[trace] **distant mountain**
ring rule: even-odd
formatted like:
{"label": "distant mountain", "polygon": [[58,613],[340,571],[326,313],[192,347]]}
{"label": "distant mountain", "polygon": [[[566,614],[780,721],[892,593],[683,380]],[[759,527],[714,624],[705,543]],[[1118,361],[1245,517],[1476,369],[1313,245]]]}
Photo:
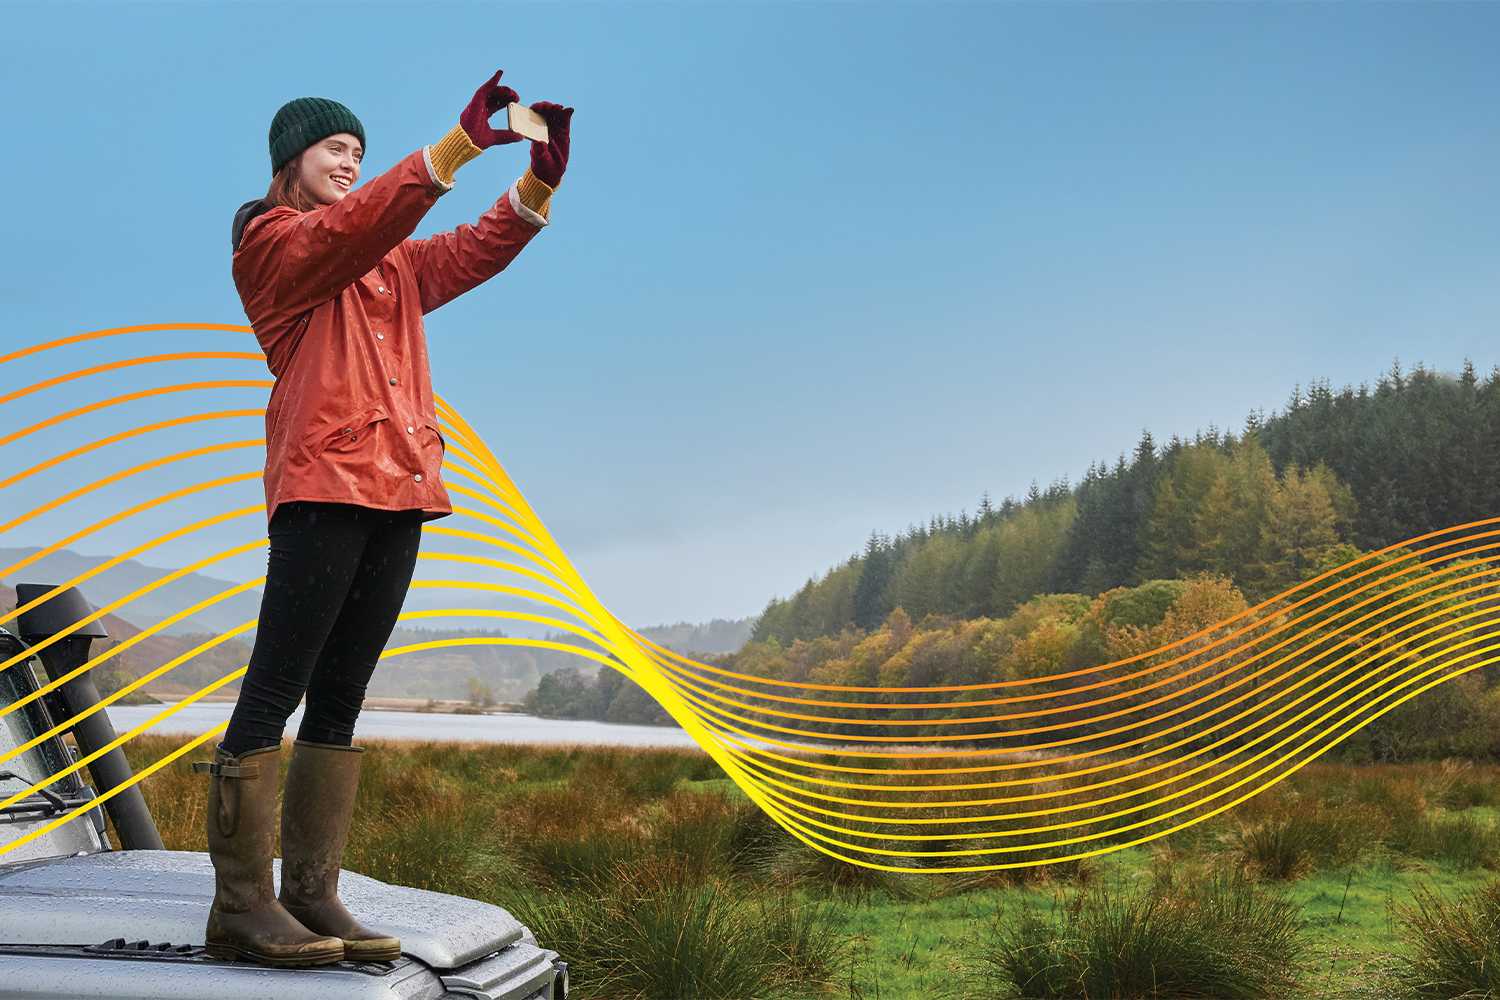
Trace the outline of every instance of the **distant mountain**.
{"label": "distant mountain", "polygon": [[[158,633],[147,638],[102,662],[91,672],[101,692],[108,693],[174,659],[213,637],[217,633],[192,633],[180,635]],[[166,698],[188,694],[245,665],[250,655],[250,645],[238,639],[229,639],[199,653],[146,685],[146,692]],[[142,629],[116,615],[107,614],[100,620],[110,638],[96,641],[90,648],[91,655],[99,655],[137,635]],[[0,582],[0,609],[9,612],[17,606],[16,592],[12,586]],[[19,631],[14,621],[6,624],[13,633]],[[231,693],[237,684],[228,688]]]}
{"label": "distant mountain", "polygon": [[[590,676],[601,668],[597,661],[563,652],[518,645],[459,645],[388,657],[377,669],[368,688],[370,696],[463,699],[469,697],[471,678],[489,689],[499,701],[519,702],[537,687],[542,677],[570,667]],[[733,621],[718,619],[703,625],[685,623],[636,629],[649,639],[686,656],[736,652],[749,637],[752,619]],[[392,634],[387,650],[433,640],[504,637],[506,633],[494,630],[397,628]],[[584,641],[570,634],[553,634],[545,637],[554,641],[585,645]]]}
{"label": "distant mountain", "polygon": [[685,655],[694,654],[718,655],[737,652],[748,640],[756,619],[745,618],[735,620],[715,619],[705,624],[693,624],[682,622],[671,625],[662,625],[636,629],[644,636],[659,644]]}
{"label": "distant mountain", "polygon": [[[734,620],[715,619],[705,624],[694,624],[683,622],[671,625],[636,627],[636,631],[650,641],[686,656],[715,656],[736,653],[748,641],[755,622],[754,617]],[[565,667],[575,668],[586,674],[592,674],[600,665],[595,660],[542,650],[540,656],[562,659],[554,663],[549,662],[550,669],[541,670],[543,674]],[[593,644],[573,634],[553,632],[543,638],[555,642],[592,648]]]}
{"label": "distant mountain", "polygon": [[[616,723],[647,725],[678,725],[675,721],[644,689],[624,676],[583,658],[553,653],[554,666],[520,701],[528,711],[546,718],[590,719]],[[720,656],[738,652],[748,639],[755,622],[754,618],[732,620],[716,619],[702,626],[683,622],[672,625],[637,628],[638,632],[651,641],[686,656]],[[563,633],[547,637],[559,642],[582,643],[580,638]]]}
{"label": "distant mountain", "polygon": [[[126,612],[129,619],[144,622],[155,622],[232,587],[238,583],[193,573],[132,601]],[[257,616],[260,605],[260,592],[256,590],[234,596],[202,610],[164,631],[174,635],[223,632]],[[83,584],[79,588],[92,605],[97,608],[167,575],[174,571],[128,560],[107,570]],[[4,582],[13,586],[16,582],[61,583],[108,561],[108,557],[84,555],[64,548],[47,556],[17,573],[4,576]],[[0,549],[0,568],[11,566],[39,551],[38,547]]]}
{"label": "distant mountain", "polygon": [[[469,697],[473,680],[488,688],[499,701],[519,702],[546,675],[572,666],[593,674],[598,665],[592,660],[562,652],[517,645],[476,644],[444,647],[388,657],[377,666],[368,690],[370,696],[460,699]],[[94,675],[101,691],[109,693],[219,634],[257,616],[261,594],[256,591],[230,599],[109,658]],[[199,653],[146,686],[147,692],[162,698],[181,697],[249,663],[253,631]],[[639,629],[649,639],[685,655],[734,652],[747,640],[752,622],[717,619],[701,626],[685,623]],[[131,619],[154,622],[234,584],[193,573],[128,606]],[[16,607],[14,582],[61,583],[107,560],[103,557],[87,556],[62,549],[0,583],[0,611]],[[129,561],[109,570],[79,587],[95,608],[173,571]],[[387,650],[434,640],[506,637],[498,630],[396,628],[387,644]],[[102,620],[110,638],[96,643],[90,651],[96,655],[137,635],[142,630],[131,620],[109,613]],[[34,553],[37,549],[0,548],[0,565],[9,566]],[[227,695],[237,690],[238,682],[220,690]],[[555,635],[548,638],[570,641],[576,637]]]}

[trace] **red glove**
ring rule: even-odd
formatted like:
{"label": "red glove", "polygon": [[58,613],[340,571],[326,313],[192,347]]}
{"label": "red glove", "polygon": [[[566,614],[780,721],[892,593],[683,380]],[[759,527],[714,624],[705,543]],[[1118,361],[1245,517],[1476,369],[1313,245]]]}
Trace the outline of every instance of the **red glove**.
{"label": "red glove", "polygon": [[504,70],[497,70],[493,77],[479,88],[459,118],[460,124],[476,147],[483,149],[496,145],[522,141],[525,137],[509,129],[495,129],[490,126],[488,120],[493,113],[520,99],[515,91],[507,86],[497,85]]}
{"label": "red glove", "polygon": [[546,101],[539,101],[529,107],[546,120],[550,140],[545,143],[533,141],[531,148],[531,170],[536,177],[550,187],[557,188],[566,168],[569,153],[570,133],[570,121],[575,109]]}

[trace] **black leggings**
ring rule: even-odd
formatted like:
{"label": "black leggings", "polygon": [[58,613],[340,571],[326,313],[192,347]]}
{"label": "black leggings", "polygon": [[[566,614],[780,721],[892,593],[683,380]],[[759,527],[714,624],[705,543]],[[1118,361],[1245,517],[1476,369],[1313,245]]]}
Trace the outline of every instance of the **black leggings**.
{"label": "black leggings", "polygon": [[268,570],[253,651],[222,745],[232,754],[280,744],[287,720],[305,693],[307,705],[297,738],[348,747],[370,677],[393,629],[412,577],[421,537],[421,510],[389,511],[349,504],[290,500],[279,505],[269,525]]}

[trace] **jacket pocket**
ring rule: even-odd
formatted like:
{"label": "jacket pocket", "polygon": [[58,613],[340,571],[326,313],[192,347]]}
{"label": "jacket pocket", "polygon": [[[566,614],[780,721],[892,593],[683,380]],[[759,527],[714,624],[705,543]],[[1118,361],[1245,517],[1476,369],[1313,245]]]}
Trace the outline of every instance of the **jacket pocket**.
{"label": "jacket pocket", "polygon": [[423,422],[425,427],[431,431],[435,437],[441,451],[445,454],[446,450],[446,442],[438,425],[435,421],[424,418]]}
{"label": "jacket pocket", "polygon": [[324,425],[310,433],[304,438],[303,447],[309,458],[315,459],[325,452],[347,452],[359,450],[361,443],[373,435],[375,423],[389,419],[383,406],[377,404],[360,409],[340,420]]}

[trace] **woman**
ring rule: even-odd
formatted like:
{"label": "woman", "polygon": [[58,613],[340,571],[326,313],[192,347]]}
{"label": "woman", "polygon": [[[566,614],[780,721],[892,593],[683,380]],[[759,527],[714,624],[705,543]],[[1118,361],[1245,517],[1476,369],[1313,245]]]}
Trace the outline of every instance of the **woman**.
{"label": "woman", "polygon": [[[450,132],[356,190],[366,138],[362,124],[345,105],[318,97],[293,100],[276,112],[269,135],[273,179],[266,197],[244,204],[234,219],[232,274],[275,381],[266,412],[268,569],[254,648],[234,711],[212,761],[193,765],[211,775],[206,832],[217,880],[204,938],[209,954],[284,966],[399,958],[400,941],[362,926],[337,897],[337,883],[364,750],[351,741],[370,675],[396,621],[417,557],[422,523],[453,512],[439,472],[445,446],[435,416],[422,316],[500,272],[548,222],[550,200],[567,164],[571,108],[548,102],[531,105],[548,123],[549,142],[532,142],[530,167],[476,223],[420,240],[409,238],[422,217],[454,183],[454,171],[489,147],[523,140],[523,135],[490,127],[487,118],[518,98],[497,72],[475,94]],[[283,861],[280,893],[273,893],[274,818],[284,725],[304,693],[307,707],[288,764],[281,827]]]}

